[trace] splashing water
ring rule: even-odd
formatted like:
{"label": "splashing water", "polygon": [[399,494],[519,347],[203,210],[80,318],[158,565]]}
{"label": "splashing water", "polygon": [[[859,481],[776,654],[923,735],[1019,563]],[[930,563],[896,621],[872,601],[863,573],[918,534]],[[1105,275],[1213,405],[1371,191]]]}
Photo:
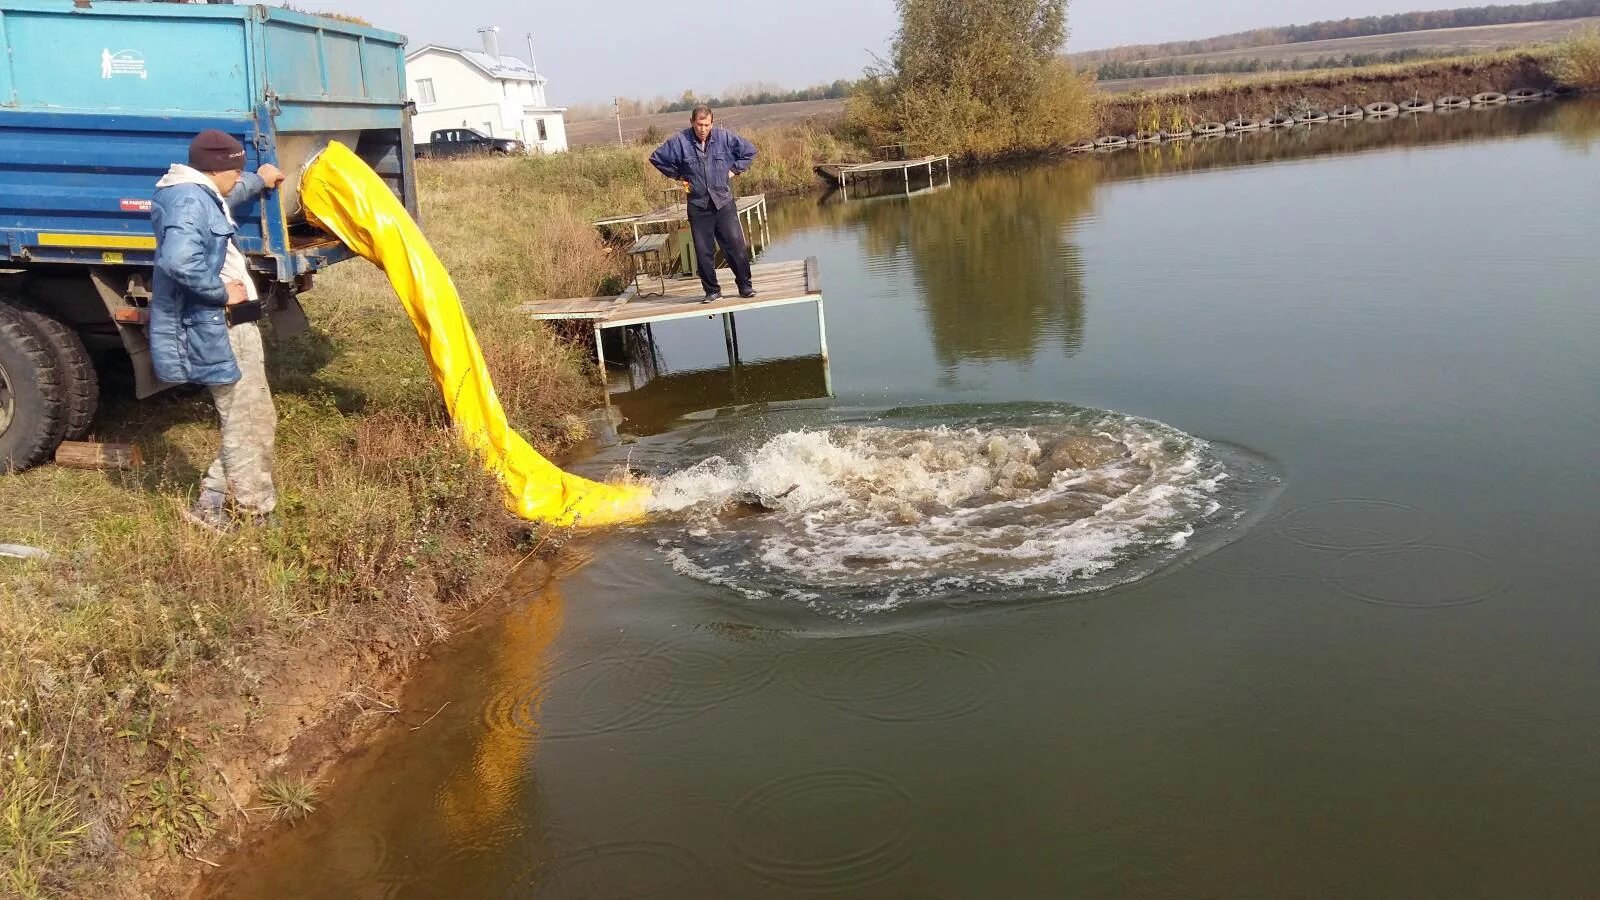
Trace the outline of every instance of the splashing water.
{"label": "splashing water", "polygon": [[654,483],[653,511],[670,535],[657,538],[671,563],[682,573],[731,588],[751,598],[777,596],[829,608],[844,598],[852,611],[892,609],[918,598],[955,599],[998,592],[1076,593],[1137,579],[1190,551],[1198,530],[1224,530],[1248,512],[1250,495],[1277,482],[1260,463],[1225,451],[1157,422],[1075,407],[1017,422],[949,423],[915,427],[846,425],[782,432],[744,450],[718,454]]}

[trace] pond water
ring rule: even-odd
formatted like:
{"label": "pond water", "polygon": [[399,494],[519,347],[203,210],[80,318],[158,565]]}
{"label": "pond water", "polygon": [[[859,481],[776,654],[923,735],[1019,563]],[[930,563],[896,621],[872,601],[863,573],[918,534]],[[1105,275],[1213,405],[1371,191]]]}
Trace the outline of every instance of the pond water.
{"label": "pond water", "polygon": [[913,196],[790,201],[773,208],[771,259],[818,257],[826,290],[833,397],[824,388],[810,307],[750,313],[738,321],[742,364],[727,372],[720,324],[700,319],[655,327],[657,356],[615,395],[627,439],[579,466],[590,475],[627,465],[661,478],[661,515],[650,525],[580,540],[564,575],[451,643],[405,693],[408,722],[342,769],[312,818],[231,859],[202,892],[219,897],[969,898],[1055,896],[1580,896],[1600,886],[1600,477],[1600,264],[1594,236],[1600,199],[1600,104],[1572,102],[1287,132],[956,175],[950,187]]}

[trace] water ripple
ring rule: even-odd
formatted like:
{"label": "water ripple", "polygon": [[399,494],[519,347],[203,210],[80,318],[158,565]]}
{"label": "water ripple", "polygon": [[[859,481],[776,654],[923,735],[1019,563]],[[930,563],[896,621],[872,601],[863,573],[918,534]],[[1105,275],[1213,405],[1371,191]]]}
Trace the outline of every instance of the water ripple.
{"label": "water ripple", "polygon": [[[535,683],[502,685],[486,700],[481,717],[486,730],[536,734],[547,741],[616,733],[653,730],[680,722],[764,688],[777,672],[770,652],[754,650],[746,643],[719,645],[706,649],[670,642],[643,648],[634,653],[612,652],[548,674]],[[749,662],[758,651],[763,664]]]}
{"label": "water ripple", "polygon": [[639,900],[672,896],[705,896],[711,879],[710,869],[702,858],[683,846],[659,841],[626,841],[601,844],[568,853],[539,868],[533,880],[533,896],[563,900],[627,898]]}
{"label": "water ripple", "polygon": [[796,687],[847,713],[877,721],[901,723],[943,721],[972,715],[984,709],[995,693],[997,669],[993,661],[973,653],[942,645],[911,634],[832,640],[827,651],[816,656],[820,665],[803,673],[791,670],[789,675]]}
{"label": "water ripple", "polygon": [[1440,609],[1482,603],[1506,591],[1509,586],[1503,568],[1488,557],[1470,550],[1440,546],[1411,546],[1394,549],[1348,555],[1327,578],[1340,592],[1356,600],[1377,605],[1413,609]]}
{"label": "water ripple", "polygon": [[1290,540],[1309,549],[1340,552],[1355,551],[1374,551],[1418,545],[1429,538],[1430,532],[1427,514],[1417,507],[1388,500],[1364,498],[1343,498],[1314,502],[1287,511],[1281,519],[1283,533]]}
{"label": "water ripple", "polygon": [[739,833],[733,852],[743,866],[763,880],[776,885],[812,891],[835,891],[861,887],[883,880],[908,864],[911,857],[911,829],[914,806],[911,796],[900,783],[886,775],[857,769],[838,768],[784,776],[762,785],[743,797],[734,810]]}

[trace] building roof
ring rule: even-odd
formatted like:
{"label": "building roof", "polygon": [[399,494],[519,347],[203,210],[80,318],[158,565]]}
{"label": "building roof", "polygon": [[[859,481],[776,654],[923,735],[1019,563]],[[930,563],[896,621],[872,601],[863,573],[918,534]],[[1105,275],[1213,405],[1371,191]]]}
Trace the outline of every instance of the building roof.
{"label": "building roof", "polygon": [[547,79],[521,59],[513,56],[500,56],[498,61],[483,52],[455,48],[432,44],[427,44],[406,55],[407,62],[429,51],[436,51],[458,55],[472,65],[492,77],[497,79],[526,81],[541,84],[547,83]]}

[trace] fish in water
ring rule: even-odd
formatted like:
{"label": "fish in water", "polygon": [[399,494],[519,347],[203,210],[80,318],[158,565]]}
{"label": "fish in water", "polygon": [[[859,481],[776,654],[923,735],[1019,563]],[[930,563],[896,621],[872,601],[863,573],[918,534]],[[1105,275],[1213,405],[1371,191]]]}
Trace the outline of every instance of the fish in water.
{"label": "fish in water", "polygon": [[744,491],[732,497],[722,511],[724,515],[737,519],[765,513],[777,509],[777,503],[794,492],[800,485],[794,484],[780,493],[768,497],[753,491]]}

